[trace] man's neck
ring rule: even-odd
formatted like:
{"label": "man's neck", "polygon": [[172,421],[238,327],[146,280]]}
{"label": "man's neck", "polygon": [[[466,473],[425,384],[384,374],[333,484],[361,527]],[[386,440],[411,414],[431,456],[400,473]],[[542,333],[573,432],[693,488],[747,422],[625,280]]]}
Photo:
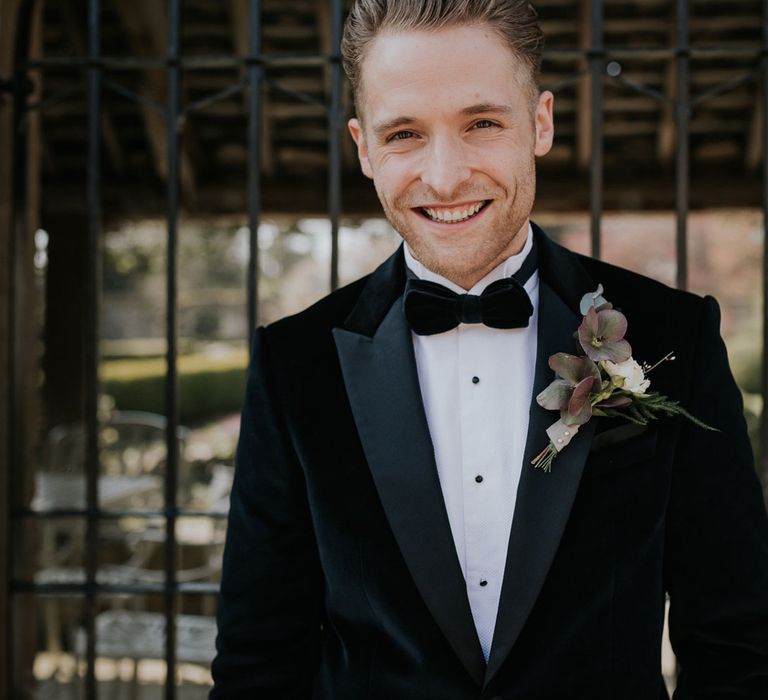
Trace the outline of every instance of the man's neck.
{"label": "man's neck", "polygon": [[[448,281],[465,291],[469,291],[497,268],[514,256],[518,255],[525,249],[529,237],[533,235],[530,223],[528,220],[511,242],[497,257],[482,268],[463,275],[459,274],[451,274],[447,272],[438,272],[426,266],[414,256],[410,248],[406,245],[410,257],[424,271]],[[514,268],[510,274],[515,271]]]}

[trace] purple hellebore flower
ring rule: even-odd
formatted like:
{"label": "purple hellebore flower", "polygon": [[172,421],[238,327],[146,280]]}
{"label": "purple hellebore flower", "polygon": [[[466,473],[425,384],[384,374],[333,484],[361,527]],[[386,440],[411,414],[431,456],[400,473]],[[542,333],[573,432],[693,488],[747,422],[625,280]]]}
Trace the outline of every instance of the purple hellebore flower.
{"label": "purple hellebore flower", "polygon": [[583,425],[592,417],[592,410],[589,395],[600,391],[601,387],[600,371],[595,363],[587,357],[579,357],[563,353],[556,353],[549,358],[549,366],[559,376],[548,387],[537,396],[537,403],[547,410],[560,410],[561,420],[567,425]]}
{"label": "purple hellebore flower", "polygon": [[578,336],[580,344],[587,356],[593,361],[609,360],[615,363],[623,362],[631,357],[631,346],[624,338],[627,328],[627,319],[621,312],[611,309],[597,310],[592,306],[586,314],[578,330]]}

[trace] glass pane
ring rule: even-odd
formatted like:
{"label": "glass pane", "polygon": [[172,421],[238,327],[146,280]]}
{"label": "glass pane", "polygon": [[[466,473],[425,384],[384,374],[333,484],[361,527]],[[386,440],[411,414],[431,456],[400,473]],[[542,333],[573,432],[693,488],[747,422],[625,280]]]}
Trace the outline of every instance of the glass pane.
{"label": "glass pane", "polygon": [[20,579],[41,584],[82,584],[85,580],[85,538],[86,524],[83,518],[35,519],[24,519],[18,534],[23,540],[17,542],[17,552],[22,553],[17,562],[16,576]]}
{"label": "glass pane", "polygon": [[154,518],[127,517],[111,520],[102,520],[100,524],[97,581],[103,584],[118,585],[146,584],[152,586],[161,586],[165,580],[165,518]]}
{"label": "glass pane", "polygon": [[[154,587],[162,586],[165,580],[165,518],[123,517],[115,519],[103,519],[98,522],[97,557],[97,584],[115,586],[146,585]],[[81,518],[30,519],[25,520],[17,535],[16,551],[24,554],[16,560],[15,579],[45,585],[66,584],[80,586],[86,582],[86,521]],[[223,523],[209,528],[212,534],[209,547],[214,548],[222,536],[216,528],[225,527]],[[211,564],[206,573],[218,568]],[[215,559],[213,548],[210,556]]]}
{"label": "glass pane", "polygon": [[195,659],[188,658],[189,654],[183,649],[190,642],[179,640],[178,684],[182,689],[183,697],[206,699],[212,683],[210,665],[215,653],[215,621],[217,597],[210,595],[185,595],[179,597],[179,612],[185,627],[189,622],[190,638],[194,629],[196,639],[195,644],[200,650]]}
{"label": "glass pane", "polygon": [[221,496],[210,488],[217,485],[216,476],[221,469],[231,468],[239,427],[239,415],[245,387],[248,352],[247,343],[248,329],[246,303],[246,269],[249,258],[249,233],[247,228],[233,221],[222,220],[209,223],[198,221],[186,221],[181,228],[179,280],[180,353],[179,358],[179,396],[184,448],[179,466],[178,498],[181,508],[209,511]]}
{"label": "glass pane", "polygon": [[[165,396],[166,349],[164,288],[166,235],[164,221],[148,219],[116,223],[107,227],[104,238],[102,262],[103,276],[102,286],[101,351],[100,375],[102,392],[101,406],[99,504],[102,509],[156,511],[164,507],[163,481],[167,456],[166,439]],[[179,431],[180,450],[183,454],[183,431]]]}
{"label": "glass pane", "polygon": [[260,288],[260,323],[268,323],[287,315],[298,312],[318,300],[329,291],[331,242],[330,237],[330,225],[327,219],[315,218],[298,219],[292,218],[274,218],[261,224],[259,231],[259,242],[261,271]]}
{"label": "glass pane", "polygon": [[368,219],[346,220],[341,224],[339,234],[339,253],[340,263],[339,276],[341,285],[351,282],[369,273],[394,252],[401,242],[401,238],[393,229],[387,220],[383,218],[366,218]]}
{"label": "glass pane", "polygon": [[177,560],[177,579],[183,583],[219,583],[226,528],[226,520],[222,518],[192,517],[179,517],[176,522]]}
{"label": "glass pane", "polygon": [[77,631],[82,623],[83,602],[80,596],[49,596],[23,594],[15,596],[12,608],[13,644],[12,683],[21,698],[21,688],[36,698],[84,698],[84,686],[81,675],[84,671],[84,658],[77,646]]}
{"label": "glass pane", "polygon": [[[141,688],[143,697],[160,697],[166,680],[165,645],[165,618],[162,596],[101,596],[99,600],[96,627],[97,676],[100,687],[100,697],[112,698],[127,690],[126,686],[137,685]],[[186,605],[189,609],[181,609],[176,616],[177,662],[175,684],[185,688],[183,698],[205,698],[211,685],[209,667],[215,651],[216,620],[210,612],[211,604],[194,595]],[[84,645],[85,636],[81,636]]]}

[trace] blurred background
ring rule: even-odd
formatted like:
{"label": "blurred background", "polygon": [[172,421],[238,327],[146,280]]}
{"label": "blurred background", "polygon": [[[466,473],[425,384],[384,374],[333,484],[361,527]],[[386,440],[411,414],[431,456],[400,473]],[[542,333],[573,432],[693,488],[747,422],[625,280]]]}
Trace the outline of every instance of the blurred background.
{"label": "blurred background", "polygon": [[[352,114],[351,95],[340,70],[338,43],[346,5],[342,0],[0,0],[0,312],[0,493],[7,495],[0,517],[2,562],[0,698],[205,698],[209,689],[217,591],[249,345],[254,327],[300,310],[338,286],[365,274],[395,250],[400,240],[383,218],[372,186],[360,173],[344,124]],[[556,139],[554,150],[539,162],[535,220],[565,246],[719,300],[723,311],[722,330],[738,382],[763,484],[768,483],[760,436],[768,432],[763,413],[765,262],[768,12],[767,0],[536,0],[547,41],[542,82],[555,93]],[[666,644],[662,662],[668,686],[675,686],[675,661]]]}

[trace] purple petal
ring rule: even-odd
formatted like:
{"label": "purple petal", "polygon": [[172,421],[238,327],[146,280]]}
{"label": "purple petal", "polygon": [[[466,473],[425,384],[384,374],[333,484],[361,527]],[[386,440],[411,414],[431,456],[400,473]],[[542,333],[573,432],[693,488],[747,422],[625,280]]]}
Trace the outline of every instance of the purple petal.
{"label": "purple petal", "polygon": [[581,326],[585,328],[593,337],[598,335],[599,327],[599,318],[596,310],[593,305],[588,311],[583,320]]}
{"label": "purple petal", "polygon": [[632,352],[630,344],[624,340],[617,340],[619,341],[607,342],[599,349],[601,352],[600,360],[609,360],[615,363],[619,363],[630,359]]}
{"label": "purple petal", "polygon": [[544,390],[537,396],[537,401],[539,405],[548,410],[562,410],[566,408],[573,392],[572,387],[565,381],[561,379],[556,379]]}
{"label": "purple petal", "polygon": [[557,353],[549,357],[549,365],[552,370],[572,387],[576,386],[580,382],[587,377],[591,377],[599,380],[600,374],[598,367],[588,358],[575,356],[565,353]]}
{"label": "purple petal", "polygon": [[594,348],[593,341],[598,338],[599,324],[598,315],[594,307],[590,307],[589,311],[584,317],[577,331],[579,343],[586,354],[591,357],[589,354],[590,348]]}
{"label": "purple petal", "polygon": [[579,383],[582,377],[580,373],[582,358],[562,352],[551,355],[548,364],[555,373],[572,387]]}
{"label": "purple petal", "polygon": [[583,322],[579,327],[577,332],[578,336],[578,340],[584,352],[590,357],[590,349],[593,349],[592,341],[595,337],[585,324],[587,322]]}
{"label": "purple petal", "polygon": [[589,377],[581,381],[574,389],[567,407],[568,416],[574,417],[580,415],[584,410],[585,404],[589,406],[589,395],[593,386],[593,379]]}
{"label": "purple petal", "polygon": [[608,341],[617,341],[622,339],[626,333],[628,324],[626,317],[620,311],[612,310],[604,310],[597,313],[598,325],[597,336]]}
{"label": "purple petal", "polygon": [[571,415],[567,410],[561,411],[561,421],[566,425],[583,425],[591,419],[592,415],[592,407],[588,400],[584,404],[581,412],[575,415]]}

